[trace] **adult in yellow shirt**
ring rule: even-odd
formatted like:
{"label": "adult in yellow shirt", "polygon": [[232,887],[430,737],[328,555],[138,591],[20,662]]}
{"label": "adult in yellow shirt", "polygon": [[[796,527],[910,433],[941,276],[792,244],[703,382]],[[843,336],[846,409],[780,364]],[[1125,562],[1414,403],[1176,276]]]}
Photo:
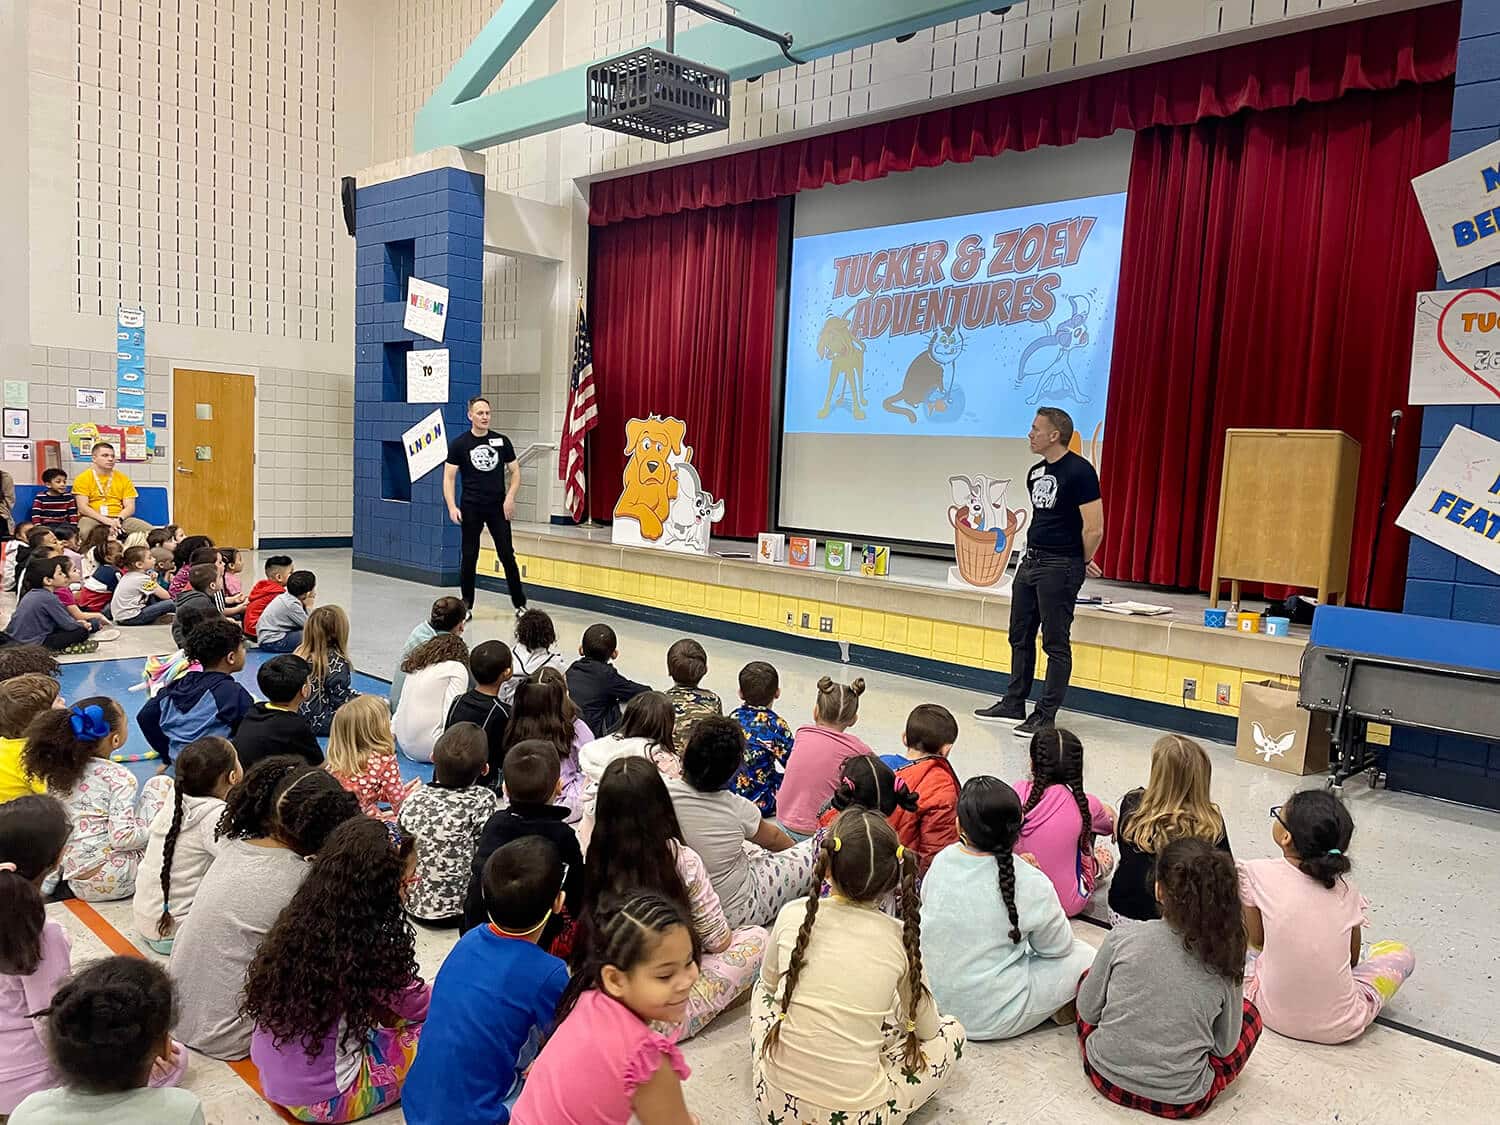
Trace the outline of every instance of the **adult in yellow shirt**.
{"label": "adult in yellow shirt", "polygon": [[128,475],[115,469],[116,449],[109,442],[96,442],[92,448],[92,467],[77,476],[73,483],[79,516],[78,527],[80,541],[84,540],[95,526],[104,524],[118,531],[121,538],[133,532],[149,533],[151,525],[135,517],[137,490]]}
{"label": "adult in yellow shirt", "polygon": [[63,708],[65,703],[55,680],[39,673],[28,673],[13,677],[0,685],[0,804],[30,793],[45,793],[45,782],[27,775],[22,764],[26,728],[33,718],[51,708]]}

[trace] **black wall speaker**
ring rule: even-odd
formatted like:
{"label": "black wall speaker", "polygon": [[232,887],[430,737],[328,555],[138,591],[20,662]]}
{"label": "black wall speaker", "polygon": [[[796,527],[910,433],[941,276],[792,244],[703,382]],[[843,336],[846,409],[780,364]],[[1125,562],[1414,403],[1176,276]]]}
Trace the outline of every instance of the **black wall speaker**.
{"label": "black wall speaker", "polygon": [[341,199],[344,222],[348,233],[352,238],[356,231],[356,179],[351,176],[344,176],[341,181]]}

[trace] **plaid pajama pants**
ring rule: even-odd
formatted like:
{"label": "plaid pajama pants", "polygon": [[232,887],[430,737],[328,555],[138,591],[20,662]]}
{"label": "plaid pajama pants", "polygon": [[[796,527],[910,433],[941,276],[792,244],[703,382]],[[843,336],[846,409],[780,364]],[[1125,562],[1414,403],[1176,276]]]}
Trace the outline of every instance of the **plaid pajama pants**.
{"label": "plaid pajama pants", "polygon": [[1109,1100],[1124,1107],[1138,1110],[1167,1119],[1185,1119],[1199,1116],[1207,1110],[1214,1100],[1243,1070],[1263,1029],[1261,1017],[1254,1004],[1247,998],[1243,1004],[1243,1017],[1241,1034],[1234,1048],[1225,1057],[1210,1055],[1208,1060],[1215,1076],[1208,1090],[1202,1097],[1188,1104],[1165,1103],[1133,1093],[1115,1084],[1095,1071],[1089,1063],[1085,1046],[1087,1038],[1096,1029],[1081,1018],[1077,1019],[1077,1031],[1085,1071],[1094,1087]]}

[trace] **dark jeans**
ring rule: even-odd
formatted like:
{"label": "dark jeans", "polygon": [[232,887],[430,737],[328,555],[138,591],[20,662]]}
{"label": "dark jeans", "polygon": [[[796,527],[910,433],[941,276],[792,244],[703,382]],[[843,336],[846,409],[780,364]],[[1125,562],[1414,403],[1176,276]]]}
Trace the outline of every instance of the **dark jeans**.
{"label": "dark jeans", "polygon": [[141,626],[153,624],[166,615],[174,612],[175,606],[171,599],[157,599],[147,603],[136,616],[124,621],[118,621],[117,624],[124,626]]}
{"label": "dark jeans", "polygon": [[55,630],[46,637],[43,643],[45,647],[51,650],[59,651],[75,645],[81,644],[89,640],[92,630],[88,627],[81,624],[72,628],[60,629]]}
{"label": "dark jeans", "polygon": [[498,558],[504,570],[508,589],[514,606],[519,608],[527,603],[512,542],[510,523],[505,517],[501,506],[497,504],[492,508],[461,506],[462,551],[461,556],[461,594],[466,605],[473,608],[475,594],[475,577],[480,548],[481,533],[486,526],[490,531]]}
{"label": "dark jeans", "polygon": [[301,645],[303,637],[303,629],[296,629],[285,634],[282,638],[274,640],[258,640],[258,646],[261,651],[277,654],[293,653]]}
{"label": "dark jeans", "polygon": [[1085,564],[1081,557],[1043,556],[1028,553],[1021,563],[1013,584],[1009,636],[1012,653],[1012,673],[1004,701],[1014,706],[1024,706],[1033,686],[1036,662],[1036,633],[1039,626],[1048,663],[1043,691],[1034,713],[1052,721],[1062,705],[1072,672],[1071,631],[1077,596],[1085,578]]}

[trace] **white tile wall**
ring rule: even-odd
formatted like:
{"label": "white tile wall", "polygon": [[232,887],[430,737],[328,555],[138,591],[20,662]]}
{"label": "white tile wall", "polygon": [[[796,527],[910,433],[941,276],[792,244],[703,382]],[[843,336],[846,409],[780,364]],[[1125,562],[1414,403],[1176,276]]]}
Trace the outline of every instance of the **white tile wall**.
{"label": "white tile wall", "polygon": [[[551,268],[528,260],[496,254],[485,255],[485,317],[482,360],[482,390],[492,400],[492,427],[509,435],[519,453],[538,439],[541,389],[543,383],[542,334],[548,322]],[[524,520],[546,519],[548,513],[537,507],[549,493],[538,485],[556,472],[556,455],[545,452],[523,469],[522,487],[517,497],[519,517]]]}

